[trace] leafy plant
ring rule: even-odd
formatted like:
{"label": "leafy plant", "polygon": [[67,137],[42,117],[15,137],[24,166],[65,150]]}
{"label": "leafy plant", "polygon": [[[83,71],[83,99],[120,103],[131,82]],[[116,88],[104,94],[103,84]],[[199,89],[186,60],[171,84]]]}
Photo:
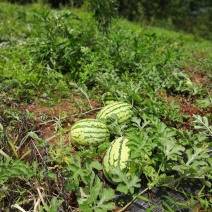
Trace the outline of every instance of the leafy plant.
{"label": "leafy plant", "polygon": [[200,99],[197,100],[198,105],[199,105],[204,108],[210,107],[212,104],[212,97],[209,96],[208,98]]}
{"label": "leafy plant", "polygon": [[[93,185],[91,185],[89,191],[86,195],[86,197],[82,202],[79,207],[81,211],[88,212],[96,211],[97,212],[104,211],[104,212],[115,209],[115,205],[111,201],[115,196],[114,190],[110,188],[106,189],[107,188],[102,188],[102,184],[99,179],[100,178],[96,177]],[[82,194],[79,195],[82,197]]]}
{"label": "leafy plant", "polygon": [[111,174],[115,177],[113,177],[114,182],[118,183],[117,190],[123,193],[128,194],[128,193],[132,194],[134,193],[134,189],[140,187],[140,179],[135,175],[131,175],[127,176],[120,171],[119,167],[115,167],[111,170]]}
{"label": "leafy plant", "polygon": [[201,131],[203,131],[201,132],[205,134],[205,135],[210,137],[211,135],[212,137],[212,126],[209,125],[209,123],[208,118],[204,116],[202,117],[199,115],[195,115],[193,116],[194,118],[194,122],[193,120],[194,128]]}
{"label": "leafy plant", "polygon": [[109,30],[109,27],[112,22],[114,18],[116,18],[118,11],[118,5],[117,0],[113,0],[105,1],[97,0],[91,1],[93,0],[88,0],[89,7],[92,12],[93,10],[94,16],[94,17],[96,20],[101,31],[104,33],[108,34]]}
{"label": "leafy plant", "polygon": [[44,206],[41,206],[40,209],[42,212],[46,211],[48,212],[52,211],[53,212],[57,212],[59,207],[63,202],[63,200],[59,200],[55,197],[53,197],[50,201],[49,205],[45,203],[44,202]]}

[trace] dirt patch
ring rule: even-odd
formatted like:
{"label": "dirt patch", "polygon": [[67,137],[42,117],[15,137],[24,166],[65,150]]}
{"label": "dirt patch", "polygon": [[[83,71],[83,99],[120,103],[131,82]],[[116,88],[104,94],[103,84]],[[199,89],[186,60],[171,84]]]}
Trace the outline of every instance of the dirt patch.
{"label": "dirt patch", "polygon": [[204,75],[203,73],[197,73],[193,75],[190,77],[190,78],[192,82],[199,86],[203,84],[203,83],[207,83],[208,81],[208,80]]}
{"label": "dirt patch", "polygon": [[195,98],[190,97],[186,97],[182,95],[168,95],[170,94],[160,92],[158,94],[160,97],[168,102],[168,104],[171,104],[172,101],[176,102],[179,106],[179,113],[185,117],[188,117],[184,121],[180,127],[184,127],[187,129],[192,130],[193,128],[192,124],[193,120],[193,115],[199,115],[204,116],[209,113],[211,114],[212,108],[212,107],[204,108],[202,108],[195,103],[196,102]]}
{"label": "dirt patch", "polygon": [[190,67],[185,67],[183,68],[186,73],[188,74],[191,81],[198,86],[202,86],[203,84],[207,85],[207,84],[209,85],[211,83],[206,74],[210,72],[207,70],[203,71],[205,70],[197,70],[199,71],[194,70]]}
{"label": "dirt patch", "polygon": [[[67,130],[78,120],[84,118],[96,118],[96,114],[100,107],[101,106],[99,102],[95,100],[90,100],[90,102],[86,99],[79,99],[82,97],[76,96],[69,101],[65,100],[53,106],[47,107],[49,106],[40,106],[39,104],[35,104],[23,106],[19,106],[19,110],[23,112],[28,111],[34,114],[36,118],[33,122],[33,131],[36,131],[42,139],[46,139],[52,137],[57,131],[59,126]],[[51,139],[52,144],[57,142],[57,137]],[[68,140],[68,135],[64,132],[64,140]],[[78,100],[80,100],[81,104],[77,103]]]}
{"label": "dirt patch", "polygon": [[160,92],[158,94],[160,97],[168,102],[168,104],[171,104],[172,101],[174,101],[179,105],[180,109],[180,114],[182,114],[192,116],[195,114],[196,115],[203,115],[203,116],[208,112],[208,108],[202,109],[204,108],[199,107],[195,102],[196,102],[195,98],[190,97],[186,97],[182,95],[168,95],[170,94]]}
{"label": "dirt patch", "polygon": [[[56,104],[53,106],[41,106],[38,104],[29,105],[21,107],[20,110],[27,110],[30,112],[34,113],[36,117],[42,116],[43,115],[59,117],[61,114],[65,114],[70,117],[85,116],[87,116],[91,118],[95,116],[95,111],[99,109],[97,108],[100,108],[100,103],[95,100],[90,100],[90,102],[86,99],[82,99],[78,96],[74,96],[70,101],[65,100],[60,102],[61,103]],[[82,103],[77,103],[78,100],[82,101],[80,102]]]}

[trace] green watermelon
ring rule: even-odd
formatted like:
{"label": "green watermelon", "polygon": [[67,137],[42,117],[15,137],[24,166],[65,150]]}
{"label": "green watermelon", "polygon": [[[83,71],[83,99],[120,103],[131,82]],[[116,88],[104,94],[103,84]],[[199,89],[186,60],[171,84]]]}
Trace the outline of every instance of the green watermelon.
{"label": "green watermelon", "polygon": [[103,172],[106,179],[111,183],[116,185],[117,184],[114,180],[114,177],[111,171],[114,168],[119,167],[121,172],[128,176],[134,174],[135,174],[140,177],[141,172],[140,172],[136,163],[132,161],[130,161],[130,148],[126,145],[128,141],[128,138],[124,137],[120,137],[111,142],[111,144],[107,150],[105,154],[102,162],[103,168]]}
{"label": "green watermelon", "polygon": [[95,119],[91,119],[87,118],[88,119],[84,119],[80,120],[74,124],[71,128],[70,135],[70,139],[73,144],[87,146],[91,145],[96,146],[101,143],[108,141],[109,141],[110,134],[108,129],[105,123],[100,120]]}
{"label": "green watermelon", "polygon": [[117,120],[119,124],[126,124],[131,118],[133,114],[132,107],[130,104],[122,102],[114,102],[102,108],[97,114],[97,119],[104,119],[109,121],[113,114],[117,116]]}
{"label": "green watermelon", "polygon": [[114,104],[112,103],[118,102],[117,97],[115,97],[111,92],[107,92],[103,94],[102,99],[105,105]]}

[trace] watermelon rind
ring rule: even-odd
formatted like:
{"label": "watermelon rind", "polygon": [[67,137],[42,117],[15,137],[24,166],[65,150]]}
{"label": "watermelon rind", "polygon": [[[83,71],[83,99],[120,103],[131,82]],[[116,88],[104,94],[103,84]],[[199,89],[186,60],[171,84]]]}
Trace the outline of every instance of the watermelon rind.
{"label": "watermelon rind", "polygon": [[110,134],[106,124],[100,120],[94,119],[89,118],[91,119],[86,118],[88,119],[82,119],[78,121],[71,127],[70,134],[70,139],[72,144],[85,146],[89,146],[91,145],[96,146],[104,142],[110,141],[109,140]]}
{"label": "watermelon rind", "polygon": [[123,102],[114,102],[102,108],[97,114],[97,119],[101,120],[105,120],[110,123],[110,120],[113,119],[114,116],[118,118],[117,119],[118,124],[126,124],[131,118],[133,114],[132,106],[130,104]]}
{"label": "watermelon rind", "polygon": [[130,160],[130,148],[127,146],[128,138],[124,137],[119,137],[111,142],[111,144],[107,150],[105,154],[102,162],[103,170],[104,175],[108,182],[112,184],[117,185],[118,183],[114,181],[115,177],[111,172],[114,168],[118,167],[122,173],[128,176],[135,174],[139,177],[140,177],[141,172],[139,171],[138,166],[135,162]]}
{"label": "watermelon rind", "polygon": [[104,105],[107,105],[112,104],[116,102],[118,102],[117,97],[115,97],[111,92],[107,92],[103,94],[102,99],[104,103]]}

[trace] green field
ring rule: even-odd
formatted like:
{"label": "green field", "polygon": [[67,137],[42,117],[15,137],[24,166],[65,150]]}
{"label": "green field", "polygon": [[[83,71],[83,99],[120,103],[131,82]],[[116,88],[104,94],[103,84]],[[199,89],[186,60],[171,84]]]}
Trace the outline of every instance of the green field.
{"label": "green field", "polygon": [[[106,34],[99,28],[90,11],[84,7],[80,9],[66,8],[59,10],[52,10],[47,5],[35,4],[23,6],[0,2],[0,207],[4,211],[45,211],[49,212],[64,211],[102,212],[111,211],[133,211],[133,203],[139,199],[146,205],[145,211],[212,211],[212,205],[212,56],[212,43],[199,37],[135,23],[122,19],[114,19]],[[107,104],[107,98],[117,101],[129,103],[132,107],[133,114],[129,122],[119,125],[116,115],[112,116],[110,122],[106,121],[110,134],[110,140],[95,146],[80,146],[71,142],[70,134],[71,126],[79,120],[87,118],[96,118],[97,113]],[[142,173],[139,178],[135,173],[127,176],[119,169],[113,169],[117,185],[110,184],[103,174],[102,159],[111,141],[121,136],[125,136],[129,138],[130,157]],[[181,197],[176,200],[174,195],[162,195],[157,202],[154,196],[157,189],[165,189]],[[191,189],[192,184],[196,189]]]}

